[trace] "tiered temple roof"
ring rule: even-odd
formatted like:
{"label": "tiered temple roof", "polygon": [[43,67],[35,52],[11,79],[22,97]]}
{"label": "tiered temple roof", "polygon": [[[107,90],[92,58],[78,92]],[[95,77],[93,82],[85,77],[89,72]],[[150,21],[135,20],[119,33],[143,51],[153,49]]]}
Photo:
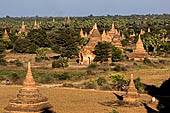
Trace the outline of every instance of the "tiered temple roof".
{"label": "tiered temple roof", "polygon": [[9,101],[10,102],[6,108],[5,106],[5,110],[4,113],[41,113],[45,111],[43,110],[48,110],[53,107],[48,103],[48,99],[47,98],[42,96],[39,91],[36,87],[35,81],[34,81],[31,70],[31,66],[29,62],[28,64],[28,69],[27,73],[26,78],[24,81],[23,86],[24,87],[20,89],[18,94],[16,98]]}

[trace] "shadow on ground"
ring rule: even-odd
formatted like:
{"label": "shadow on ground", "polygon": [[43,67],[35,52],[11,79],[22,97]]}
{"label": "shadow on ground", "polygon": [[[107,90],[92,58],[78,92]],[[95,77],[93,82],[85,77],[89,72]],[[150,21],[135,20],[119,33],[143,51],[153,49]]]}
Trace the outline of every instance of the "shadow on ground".
{"label": "shadow on ground", "polygon": [[[170,77],[169,79],[163,82],[160,87],[157,87],[153,85],[146,85],[145,83],[145,90],[149,92],[147,93],[152,96],[153,97],[154,97],[159,100],[157,108],[159,111],[159,113],[170,113]],[[145,107],[148,111],[148,113],[158,113],[151,110],[154,110],[150,108],[145,104],[144,105]]]}

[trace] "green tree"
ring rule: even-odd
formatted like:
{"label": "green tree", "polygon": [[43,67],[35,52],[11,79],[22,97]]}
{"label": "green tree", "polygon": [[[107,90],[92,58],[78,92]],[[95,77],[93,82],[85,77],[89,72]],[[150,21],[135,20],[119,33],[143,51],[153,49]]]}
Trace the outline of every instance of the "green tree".
{"label": "green tree", "polygon": [[27,40],[28,38],[31,42],[32,43],[33,43],[38,46],[41,47],[49,47],[49,41],[47,37],[47,35],[45,31],[40,29],[36,30],[35,29],[31,31],[30,31],[27,36]]}
{"label": "green tree", "polygon": [[122,51],[118,48],[114,46],[112,46],[112,58],[111,56],[112,60],[113,61],[121,60],[122,58]]}
{"label": "green tree", "polygon": [[82,39],[79,34],[79,33],[76,32],[72,29],[68,28],[64,30],[62,30],[57,36],[56,34],[55,40],[53,39],[54,46],[53,44],[52,48],[54,51],[55,52],[61,54],[62,57],[72,58],[74,56],[78,56],[78,54],[80,50],[80,48],[82,44]]}
{"label": "green tree", "polygon": [[17,39],[15,43],[14,42],[14,46],[13,50],[18,53],[35,53],[35,52],[38,47],[33,43],[31,43],[29,39]]}
{"label": "green tree", "polygon": [[94,60],[95,62],[99,62],[102,63],[108,61],[109,58],[111,58],[112,44],[109,42],[100,42],[95,46],[95,50],[93,52],[96,56]]}

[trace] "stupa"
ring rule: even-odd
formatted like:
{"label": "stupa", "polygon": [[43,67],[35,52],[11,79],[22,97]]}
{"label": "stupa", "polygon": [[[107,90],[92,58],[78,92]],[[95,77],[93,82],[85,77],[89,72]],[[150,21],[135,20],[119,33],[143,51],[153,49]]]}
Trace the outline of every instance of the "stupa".
{"label": "stupa", "polygon": [[149,57],[149,56],[145,50],[143,44],[143,43],[141,39],[139,34],[139,38],[136,44],[136,47],[132,54],[129,55],[129,59],[140,60],[144,60],[144,58]]}
{"label": "stupa", "polygon": [[5,31],[3,35],[3,39],[9,41],[10,41],[9,35],[8,34],[5,28]]}
{"label": "stupa", "polygon": [[18,34],[25,33],[26,36],[28,33],[26,29],[26,25],[25,27],[24,21],[22,21],[22,25],[20,30],[19,30]]}
{"label": "stupa", "polygon": [[133,74],[131,74],[131,78],[130,82],[126,95],[123,97],[123,101],[131,103],[134,103],[139,102],[139,97],[140,97],[139,93],[138,93],[134,83]]}
{"label": "stupa", "polygon": [[33,30],[34,29],[40,29],[39,23],[38,25],[35,19]]}
{"label": "stupa", "polygon": [[32,75],[30,61],[28,64],[28,69],[27,73],[26,78],[24,81],[23,86],[24,87],[20,89],[18,95],[17,93],[17,97],[15,99],[11,99],[9,102],[8,106],[3,109],[5,109],[4,113],[44,113],[44,112],[46,113],[45,110],[48,110],[53,107],[48,103],[48,99],[47,98],[42,96],[39,91],[36,87],[35,82]]}

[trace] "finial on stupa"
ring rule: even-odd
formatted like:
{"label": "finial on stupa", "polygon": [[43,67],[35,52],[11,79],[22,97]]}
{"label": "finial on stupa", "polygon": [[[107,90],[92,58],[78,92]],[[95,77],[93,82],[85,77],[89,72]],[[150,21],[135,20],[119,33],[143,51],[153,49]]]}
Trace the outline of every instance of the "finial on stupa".
{"label": "finial on stupa", "polygon": [[36,20],[35,19],[34,26],[38,25],[37,24]]}
{"label": "finial on stupa", "polygon": [[151,32],[150,28],[148,28],[148,32]]}
{"label": "finial on stupa", "polygon": [[102,37],[105,37],[106,36],[106,32],[104,28],[102,35]]}
{"label": "finial on stupa", "polygon": [[28,67],[27,71],[26,78],[24,81],[24,85],[23,83],[24,87],[30,88],[29,87],[33,88],[31,87],[35,87],[35,82],[32,75],[31,66],[30,62],[28,62]]}
{"label": "finial on stupa", "polygon": [[94,29],[97,29],[97,24],[95,22]]}

